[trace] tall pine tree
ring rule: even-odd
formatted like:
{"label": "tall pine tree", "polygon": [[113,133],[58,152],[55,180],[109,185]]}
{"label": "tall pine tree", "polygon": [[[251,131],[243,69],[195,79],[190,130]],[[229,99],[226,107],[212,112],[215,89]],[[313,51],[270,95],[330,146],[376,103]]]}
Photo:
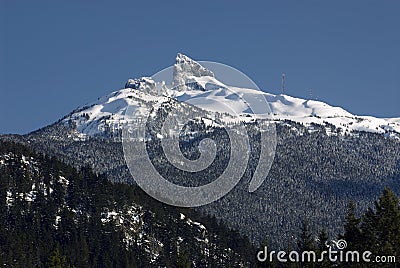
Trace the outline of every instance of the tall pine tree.
{"label": "tall pine tree", "polygon": [[365,250],[369,250],[378,255],[387,255],[400,256],[400,213],[399,200],[395,193],[388,188],[385,188],[382,195],[376,203],[375,201],[375,210],[369,209],[363,219],[361,229],[363,233],[363,238]]}
{"label": "tall pine tree", "polygon": [[348,209],[347,214],[345,219],[344,230],[344,234],[339,237],[347,242],[347,247],[352,250],[360,250],[361,248],[361,242],[362,236],[360,228],[360,225],[361,219],[356,217],[355,210],[355,204],[351,201],[348,206]]}

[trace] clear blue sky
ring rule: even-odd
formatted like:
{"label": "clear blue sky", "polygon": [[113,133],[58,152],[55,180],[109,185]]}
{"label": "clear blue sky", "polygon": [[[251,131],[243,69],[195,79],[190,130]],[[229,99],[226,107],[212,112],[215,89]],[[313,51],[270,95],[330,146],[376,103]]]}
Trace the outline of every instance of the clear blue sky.
{"label": "clear blue sky", "polygon": [[344,108],[355,114],[383,117],[400,117],[400,0],[388,0],[284,1],[132,1],[37,1],[0,0],[0,133],[26,133],[54,122],[75,108],[123,86],[127,79],[152,74],[174,63],[176,52],[182,52],[195,59],[215,61],[230,65],[244,72],[264,90],[279,94],[281,72],[287,73],[287,94],[307,98],[310,87],[319,99]]}

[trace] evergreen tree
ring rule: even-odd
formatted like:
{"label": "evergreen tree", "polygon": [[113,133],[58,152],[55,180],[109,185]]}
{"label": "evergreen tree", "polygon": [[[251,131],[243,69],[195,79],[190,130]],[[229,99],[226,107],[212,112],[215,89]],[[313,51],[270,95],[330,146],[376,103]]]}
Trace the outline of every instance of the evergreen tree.
{"label": "evergreen tree", "polygon": [[361,219],[356,217],[355,212],[355,204],[352,202],[350,202],[348,207],[348,211],[345,219],[344,230],[344,234],[339,237],[343,239],[347,242],[347,247],[352,250],[360,250],[362,236],[359,224],[360,226]]}
{"label": "evergreen tree", "polygon": [[[303,252],[313,252],[316,254],[317,250],[317,248],[315,244],[315,240],[313,239],[313,235],[310,231],[308,222],[307,220],[303,220],[302,225],[300,230],[299,239],[297,243],[298,252],[300,256],[300,260],[302,259],[301,255],[302,257]],[[316,262],[315,262],[311,259],[304,258],[304,262],[302,262],[302,267],[317,267]],[[315,254],[316,258],[317,260],[317,257]]]}
{"label": "evergreen tree", "polygon": [[[188,209],[184,210],[161,204],[148,196],[139,187],[123,184],[114,184],[95,174],[88,168],[83,168],[79,171],[47,156],[33,156],[34,170],[21,162],[22,156],[16,153],[19,149],[16,144],[14,150],[0,167],[0,263],[13,267],[150,267],[158,266],[169,267],[190,267],[195,264],[199,267],[236,267],[240,265],[249,266],[254,255],[254,249],[247,238],[242,237],[238,232],[228,230],[226,226],[217,223],[217,220]],[[184,241],[179,256],[177,249],[177,241]],[[0,141],[0,151],[9,152]],[[28,201],[25,197],[32,192],[35,197]],[[28,152],[23,152],[26,159],[30,159]],[[179,213],[186,215],[183,220]]]}
{"label": "evergreen tree", "polygon": [[189,254],[184,250],[182,246],[181,246],[179,250],[176,266],[176,267],[181,268],[189,268],[191,267],[191,263]]}
{"label": "evergreen tree", "polygon": [[71,266],[67,264],[66,257],[61,255],[59,247],[57,247],[53,252],[51,256],[49,257],[48,262],[49,268],[70,268]]}
{"label": "evergreen tree", "polygon": [[400,213],[399,200],[395,193],[388,188],[385,188],[381,196],[377,202],[375,202],[375,210],[369,209],[364,216],[361,229],[363,233],[363,245],[365,249],[370,251],[377,255],[387,255],[400,256]]}
{"label": "evergreen tree", "polygon": [[[317,254],[318,252],[317,256],[318,260],[322,255],[322,252],[328,250],[328,248],[326,245],[329,239],[328,234],[325,228],[323,228],[319,234],[317,241],[318,239],[317,248],[318,246]],[[329,259],[328,258],[327,254],[323,254],[324,257],[322,262],[318,262],[318,267],[323,268],[331,267],[331,264]]]}

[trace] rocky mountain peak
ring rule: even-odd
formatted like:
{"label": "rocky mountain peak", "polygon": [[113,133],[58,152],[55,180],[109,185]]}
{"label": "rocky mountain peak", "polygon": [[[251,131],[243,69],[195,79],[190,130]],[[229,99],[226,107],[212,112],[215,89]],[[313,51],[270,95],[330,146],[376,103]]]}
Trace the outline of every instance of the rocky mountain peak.
{"label": "rocky mountain peak", "polygon": [[176,87],[180,85],[184,85],[187,81],[189,79],[192,77],[200,77],[205,76],[214,77],[214,73],[211,71],[207,69],[197,62],[193,60],[184,54],[178,53],[176,58],[176,62],[174,66],[173,75],[173,86]]}

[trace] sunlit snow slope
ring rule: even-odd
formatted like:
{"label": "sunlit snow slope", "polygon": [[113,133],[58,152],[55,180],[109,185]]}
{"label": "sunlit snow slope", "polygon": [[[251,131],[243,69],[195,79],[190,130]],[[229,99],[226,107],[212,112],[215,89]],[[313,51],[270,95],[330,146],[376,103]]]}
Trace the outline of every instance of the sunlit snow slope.
{"label": "sunlit snow slope", "polygon": [[[123,123],[124,113],[128,105],[133,105],[138,109],[151,109],[154,105],[173,100],[194,105],[212,113],[227,113],[244,120],[248,117],[265,118],[279,122],[285,120],[295,121],[309,126],[313,123],[323,125],[333,125],[339,129],[339,133],[352,133],[352,131],[366,131],[380,133],[393,137],[399,137],[400,129],[400,118],[377,118],[369,116],[356,116],[339,107],[331,106],[321,101],[307,100],[286,95],[276,95],[253,89],[242,88],[225,85],[216,78],[213,73],[183,54],[178,54],[174,68],[173,78],[170,87],[161,81],[155,81],[149,77],[144,77],[136,79],[129,79],[124,88],[101,98],[94,102],[76,110],[64,118],[62,122],[72,124],[76,127],[77,133],[83,136],[92,136],[99,135],[106,130],[120,129]],[[231,120],[232,116],[226,116],[226,121]],[[264,99],[269,103],[266,107]]]}

